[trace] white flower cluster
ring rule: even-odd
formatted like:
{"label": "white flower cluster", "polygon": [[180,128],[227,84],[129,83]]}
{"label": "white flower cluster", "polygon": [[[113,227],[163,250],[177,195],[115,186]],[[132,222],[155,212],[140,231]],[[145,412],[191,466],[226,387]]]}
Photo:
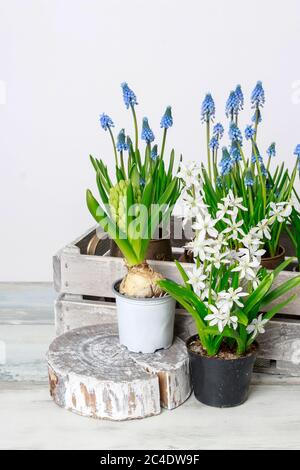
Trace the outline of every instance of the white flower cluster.
{"label": "white flower cluster", "polygon": [[[181,162],[179,177],[183,180],[185,187],[182,197],[184,207],[185,221],[192,220],[192,227],[195,232],[194,239],[185,246],[192,252],[195,259],[195,264],[191,272],[187,273],[189,278],[188,282],[199,297],[207,306],[210,312],[205,318],[211,327],[217,325],[220,333],[228,326],[236,330],[238,323],[238,317],[233,313],[238,309],[243,309],[243,304],[239,299],[250,294],[259,285],[258,272],[261,267],[261,258],[266,251],[262,248],[265,239],[271,239],[270,227],[277,220],[280,224],[290,215],[292,208],[291,203],[271,203],[269,209],[269,218],[261,221],[246,234],[243,228],[244,224],[242,213],[248,209],[243,206],[243,199],[235,196],[232,190],[218,203],[215,219],[211,216],[204,200],[204,194],[200,176],[200,168],[193,163],[186,166]],[[225,290],[216,293],[213,288],[221,279],[212,279],[212,273],[226,266],[232,272],[238,273],[238,286],[235,290],[228,282]],[[265,322],[260,315],[247,328],[248,334],[253,333],[253,337],[263,330],[263,326]],[[214,274],[215,278],[219,274]]]}

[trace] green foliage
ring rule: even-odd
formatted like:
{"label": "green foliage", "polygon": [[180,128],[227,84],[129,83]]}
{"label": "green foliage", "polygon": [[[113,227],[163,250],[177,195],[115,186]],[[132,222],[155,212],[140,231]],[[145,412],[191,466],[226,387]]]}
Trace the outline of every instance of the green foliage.
{"label": "green foliage", "polygon": [[[256,336],[247,332],[247,328],[254,319],[262,312],[264,312],[261,319],[268,321],[285,306],[295,299],[295,295],[293,295],[269,309],[269,305],[300,284],[300,276],[295,277],[287,281],[276,288],[272,289],[274,280],[278,275],[293,259],[291,258],[284,262],[273,272],[269,273],[262,267],[259,272],[259,277],[261,281],[256,288],[251,290],[248,297],[244,300],[240,299],[243,305],[242,308],[234,303],[230,315],[236,316],[238,325],[236,329],[226,326],[221,333],[217,326],[210,326],[206,318],[209,311],[209,305],[205,304],[194,291],[192,287],[188,282],[189,277],[185,270],[178,262],[176,263],[185,285],[180,285],[173,281],[169,280],[165,280],[159,281],[160,287],[168,293],[190,313],[195,321],[200,340],[207,353],[212,356],[217,354],[223,341],[234,341],[236,344],[236,355],[244,354],[253,342]],[[242,284],[239,278],[239,273],[232,272],[232,268],[224,267],[223,265],[222,269],[214,269],[211,274],[210,282],[214,287],[214,292],[216,296],[220,291],[228,291],[229,287],[233,287],[233,280],[235,283],[234,289]]]}

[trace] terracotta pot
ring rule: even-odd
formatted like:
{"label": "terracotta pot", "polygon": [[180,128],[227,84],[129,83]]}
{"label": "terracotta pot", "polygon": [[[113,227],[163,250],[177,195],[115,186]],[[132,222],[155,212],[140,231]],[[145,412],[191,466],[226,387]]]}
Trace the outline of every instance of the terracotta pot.
{"label": "terracotta pot", "polygon": [[193,255],[191,251],[185,248],[184,251],[184,253],[180,255],[179,260],[180,262],[185,263],[194,263]]}
{"label": "terracotta pot", "polygon": [[284,261],[285,257],[285,250],[280,244],[279,249],[279,253],[276,255],[272,257],[262,257],[261,262],[262,266],[270,270],[274,269],[277,267]]}
{"label": "terracotta pot", "polygon": [[[151,260],[168,261],[172,261],[173,259],[171,245],[171,240],[168,238],[162,238],[160,239],[150,240],[148,250],[146,255],[146,259]],[[123,257],[122,253],[114,241],[115,240],[111,240],[110,245],[110,256],[115,257]]]}

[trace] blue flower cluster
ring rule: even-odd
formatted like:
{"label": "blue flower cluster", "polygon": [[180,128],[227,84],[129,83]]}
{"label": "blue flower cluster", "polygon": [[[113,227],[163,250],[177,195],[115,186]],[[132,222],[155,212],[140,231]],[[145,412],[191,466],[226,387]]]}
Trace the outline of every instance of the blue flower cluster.
{"label": "blue flower cluster", "polygon": [[104,113],[100,115],[99,119],[101,127],[106,131],[111,127],[114,127],[114,124],[112,120],[107,114]]}
{"label": "blue flower cluster", "polygon": [[298,145],[296,146],[294,151],[294,155],[296,155],[299,160],[300,158],[300,144],[296,144]]}
{"label": "blue flower cluster", "polygon": [[276,153],[275,142],[274,142],[268,147],[267,151],[267,155],[270,157],[275,157],[276,155]]}
{"label": "blue flower cluster", "polygon": [[235,142],[233,142],[230,148],[230,155],[233,162],[236,163],[242,160],[242,159],[239,148],[238,147]]}
{"label": "blue flower cluster", "polygon": [[265,95],[261,80],[260,82],[259,80],[252,92],[251,97],[251,102],[253,106],[254,107],[258,108],[263,106],[265,102]]}
{"label": "blue flower cluster", "polygon": [[[252,152],[251,161],[254,165],[256,162],[256,156],[254,152]],[[260,154],[257,155],[258,162],[262,164],[263,162],[263,160]]]}
{"label": "blue flower cluster", "polygon": [[149,125],[148,120],[145,116],[143,119],[142,131],[141,135],[141,139],[146,141],[147,145],[148,144],[154,141],[155,137],[153,132],[150,128]]}
{"label": "blue flower cluster", "polygon": [[229,132],[229,138],[233,141],[238,142],[241,146],[242,142],[242,135],[240,130],[236,124],[235,123],[231,123],[230,125]]}
{"label": "blue flower cluster", "polygon": [[209,145],[210,147],[213,151],[218,150],[219,146],[219,142],[217,138],[218,137],[213,136],[210,141]]}
{"label": "blue flower cluster", "polygon": [[158,146],[156,145],[155,144],[151,150],[151,155],[150,155],[152,160],[155,161],[157,159],[158,155]]}
{"label": "blue flower cluster", "polygon": [[164,114],[161,119],[160,126],[162,128],[167,129],[173,126],[173,119],[170,106],[168,106]]}
{"label": "blue flower cluster", "polygon": [[249,171],[248,171],[245,176],[244,183],[245,181],[245,186],[248,187],[252,187],[254,184],[254,180],[251,172]]}
{"label": "blue flower cluster", "polygon": [[241,87],[242,86],[238,84],[236,87],[235,92],[238,102],[239,111],[240,110],[242,110],[244,105],[244,98],[243,93]]}
{"label": "blue flower cluster", "polygon": [[214,119],[215,115],[215,104],[213,99],[210,93],[207,93],[202,103],[201,112],[201,117],[202,121],[207,122]]}
{"label": "blue flower cluster", "polygon": [[213,128],[213,136],[220,140],[223,137],[224,131],[223,125],[220,123],[216,123]]}
{"label": "blue flower cluster", "polygon": [[239,101],[238,96],[237,96],[235,91],[231,91],[228,98],[226,103],[225,112],[227,117],[233,117],[233,115],[237,115],[239,111]]}
{"label": "blue flower cluster", "polygon": [[253,127],[251,125],[247,125],[245,129],[245,136],[247,140],[252,139],[253,139],[254,135],[255,135],[255,131]]}
{"label": "blue flower cluster", "polygon": [[123,129],[122,128],[118,135],[117,139],[117,143],[116,147],[119,152],[128,150],[128,146],[126,142],[125,130]]}
{"label": "blue flower cluster", "polygon": [[123,93],[123,98],[125,105],[127,109],[131,106],[137,105],[137,99],[135,93],[131,90],[126,82],[123,82],[121,85]]}
{"label": "blue flower cluster", "polygon": [[263,176],[266,177],[268,176],[268,172],[264,164],[262,162],[261,164],[261,171]]}
{"label": "blue flower cluster", "polygon": [[233,162],[228,151],[226,147],[223,147],[222,152],[222,158],[219,164],[221,170],[220,171],[221,176],[225,176],[229,174],[230,173],[233,166]]}

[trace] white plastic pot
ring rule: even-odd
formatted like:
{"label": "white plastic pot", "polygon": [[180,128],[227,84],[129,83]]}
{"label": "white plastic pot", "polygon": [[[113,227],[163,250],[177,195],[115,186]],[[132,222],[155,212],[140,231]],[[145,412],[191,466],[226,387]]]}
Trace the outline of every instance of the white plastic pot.
{"label": "white plastic pot", "polygon": [[120,344],[125,345],[131,352],[152,353],[159,349],[167,349],[172,345],[174,332],[175,301],[171,296],[167,295],[157,298],[136,298],[123,295],[119,293],[119,289],[120,280],[113,285],[113,288],[116,298]]}

